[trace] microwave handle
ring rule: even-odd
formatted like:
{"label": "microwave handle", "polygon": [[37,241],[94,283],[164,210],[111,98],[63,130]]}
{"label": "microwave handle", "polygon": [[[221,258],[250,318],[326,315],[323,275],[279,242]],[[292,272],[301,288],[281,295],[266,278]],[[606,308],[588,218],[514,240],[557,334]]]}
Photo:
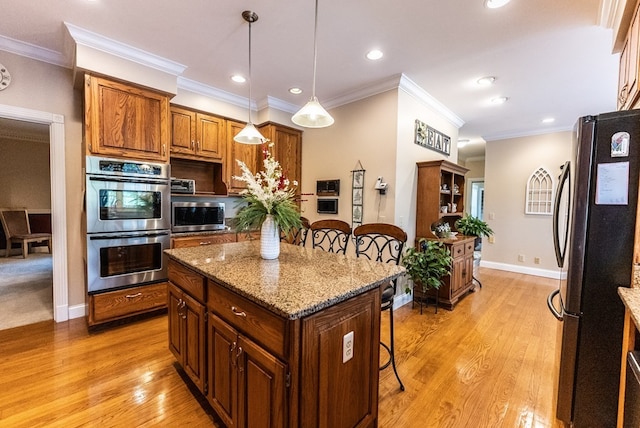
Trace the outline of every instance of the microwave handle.
{"label": "microwave handle", "polygon": [[107,235],[90,235],[89,238],[91,240],[107,240],[129,238],[138,238],[142,237],[149,238],[164,236],[169,235],[169,232],[144,232],[140,233],[119,233]]}
{"label": "microwave handle", "polygon": [[90,176],[88,180],[93,181],[107,182],[128,183],[154,184],[166,185],[169,184],[168,180],[164,180],[160,179],[157,180],[149,179],[123,178],[117,177]]}

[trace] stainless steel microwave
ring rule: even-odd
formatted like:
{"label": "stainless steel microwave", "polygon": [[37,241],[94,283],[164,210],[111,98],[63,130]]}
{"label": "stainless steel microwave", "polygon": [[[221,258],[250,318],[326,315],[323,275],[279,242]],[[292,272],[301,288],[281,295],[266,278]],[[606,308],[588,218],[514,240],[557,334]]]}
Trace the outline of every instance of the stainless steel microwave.
{"label": "stainless steel microwave", "polygon": [[172,223],[171,228],[172,232],[202,231],[213,230],[225,230],[225,204],[217,202],[172,202]]}

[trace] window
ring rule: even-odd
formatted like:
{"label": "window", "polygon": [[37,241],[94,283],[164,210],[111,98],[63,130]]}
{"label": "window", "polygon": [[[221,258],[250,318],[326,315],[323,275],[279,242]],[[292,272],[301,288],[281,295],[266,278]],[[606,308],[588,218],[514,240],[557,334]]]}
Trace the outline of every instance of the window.
{"label": "window", "polygon": [[532,173],[527,183],[525,214],[531,214],[552,215],[553,203],[553,180],[548,171],[545,168],[541,167]]}

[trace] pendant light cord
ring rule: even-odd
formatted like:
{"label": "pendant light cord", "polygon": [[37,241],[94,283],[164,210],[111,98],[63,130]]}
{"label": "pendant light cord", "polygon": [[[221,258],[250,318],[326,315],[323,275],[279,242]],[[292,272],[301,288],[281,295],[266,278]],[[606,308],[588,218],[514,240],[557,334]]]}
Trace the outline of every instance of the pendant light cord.
{"label": "pendant light cord", "polygon": [[317,37],[318,15],[318,0],[315,0],[315,12],[314,35],[314,56],[313,71],[312,94],[313,99],[317,96],[315,94],[316,86],[316,78],[317,56]]}
{"label": "pendant light cord", "polygon": [[249,66],[249,92],[248,107],[249,115],[248,120],[249,118],[249,123],[252,123],[251,112],[252,89],[252,75],[251,56],[252,58],[251,51],[251,32],[252,22],[253,21],[249,20],[249,58],[248,62]]}

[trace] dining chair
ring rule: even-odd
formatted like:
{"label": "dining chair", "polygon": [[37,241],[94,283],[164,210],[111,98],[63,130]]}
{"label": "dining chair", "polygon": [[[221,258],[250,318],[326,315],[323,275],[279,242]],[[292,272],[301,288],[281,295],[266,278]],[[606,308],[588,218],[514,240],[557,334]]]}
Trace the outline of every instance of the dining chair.
{"label": "dining chair", "polygon": [[319,220],[312,223],[310,227],[312,238],[313,249],[318,248],[331,253],[345,254],[351,234],[352,230],[350,225],[342,220],[332,219],[326,220]]}
{"label": "dining chair", "polygon": [[301,217],[302,224],[300,228],[292,228],[287,234],[280,230],[280,241],[295,245],[298,245],[304,247],[306,244],[307,235],[310,228],[310,223],[308,219],[304,217]]}
{"label": "dining chair", "polygon": [[[353,233],[355,241],[357,257],[365,257],[371,260],[386,263],[399,264],[404,246],[407,240],[407,235],[405,231],[395,225],[383,223],[371,223],[357,226]],[[397,285],[397,278],[382,286],[381,305],[381,311],[389,311],[389,345],[381,341],[380,345],[387,350],[390,359],[379,367],[381,371],[391,365],[402,391],[406,390],[397,371],[395,356],[393,308]]]}
{"label": "dining chair", "polygon": [[26,209],[4,209],[0,211],[0,219],[6,238],[6,244],[5,257],[8,257],[13,243],[21,243],[23,259],[27,257],[30,244],[36,242],[46,242],[50,253],[51,253],[51,243],[52,235],[49,233],[31,233],[28,217],[28,213]]}

